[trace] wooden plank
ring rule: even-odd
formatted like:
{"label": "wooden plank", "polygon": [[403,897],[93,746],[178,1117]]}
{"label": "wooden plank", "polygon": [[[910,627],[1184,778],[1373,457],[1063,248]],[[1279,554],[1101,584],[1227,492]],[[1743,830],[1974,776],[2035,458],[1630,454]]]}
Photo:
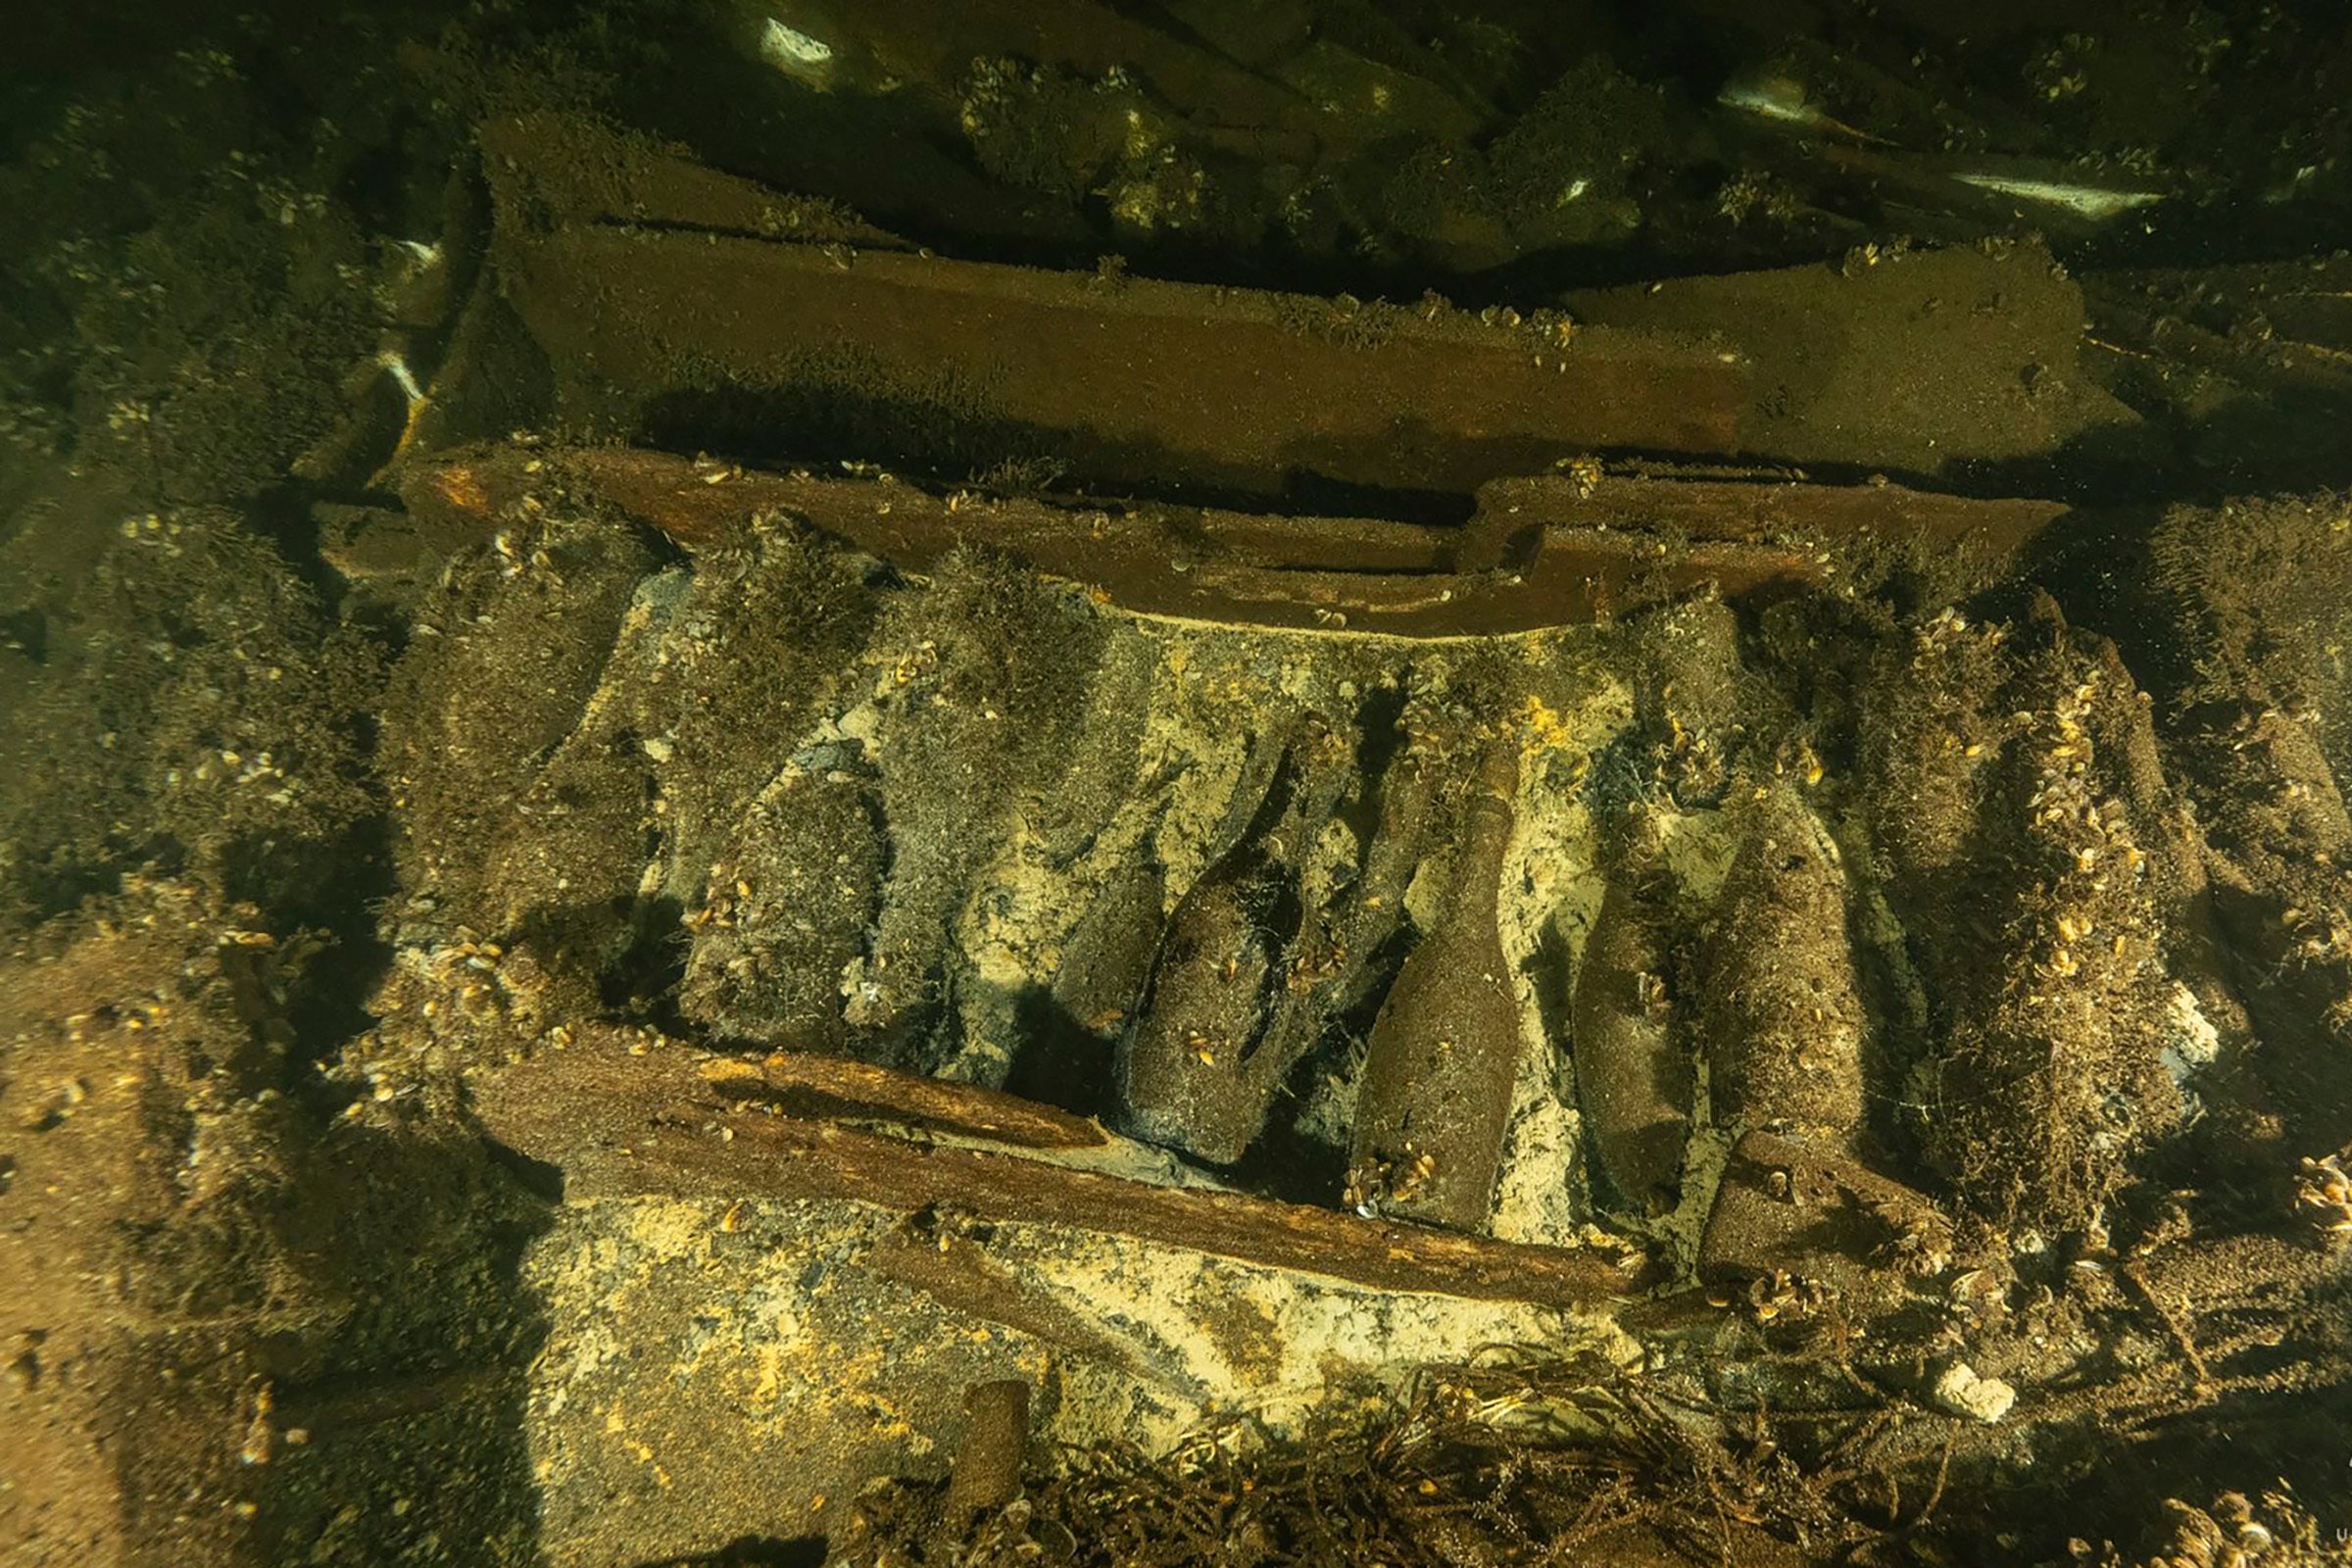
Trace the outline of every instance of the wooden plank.
{"label": "wooden plank", "polygon": [[982,544],[1140,612],[1230,623],[1423,638],[1491,635],[1604,619],[1711,585],[1728,594],[1826,582],[1830,573],[1813,552],[1728,538],[1673,541],[1635,529],[1538,526],[1519,556],[1486,570],[1453,570],[1454,557],[1475,542],[1470,530],[1360,518],[1292,517],[1139,504],[1069,505],[961,493],[939,496],[892,477],[767,473],[628,448],[483,448],[410,466],[401,490],[412,511],[471,518],[484,529],[540,491],[587,490],[698,551],[744,539],[760,515],[787,514],[910,570],[925,570],[956,547]]}
{"label": "wooden plank", "polygon": [[[661,1194],[705,1199],[845,1200],[911,1214],[940,1211],[999,1222],[1063,1226],[1137,1239],[1379,1289],[1566,1306],[1595,1305],[1643,1289],[1645,1264],[1596,1253],[1448,1234],[1224,1191],[1167,1188],[992,1150],[939,1146],[729,1101],[711,1088],[708,1054],[635,1031],[591,1025],[572,1044],[484,1076],[474,1086],[474,1111],[492,1139],[561,1171],[570,1198]],[[984,1122],[994,1110],[977,1111],[966,1124]]]}
{"label": "wooden plank", "polygon": [[956,492],[942,496],[885,474],[768,473],[636,448],[481,448],[412,467],[402,481],[411,510],[490,520],[538,488],[583,487],[696,550],[742,538],[760,514],[787,514],[909,569],[923,570],[959,546],[984,544],[1142,612],[1235,623],[1423,637],[1490,635],[1610,618],[1709,585],[1727,595],[1828,584],[1844,555],[1895,547],[1965,553],[1986,568],[2005,562],[2069,510],[2063,503],[2027,499],[1979,500],[1882,484],[1836,486],[1791,482],[1612,476],[1592,485],[1560,474],[1494,480],[1480,488],[1481,511],[1464,528],[1352,517],[1286,516],[1143,503],[1066,504]]}
{"label": "wooden plank", "polygon": [[1628,529],[1698,539],[1821,545],[1862,539],[1891,542],[1908,539],[1973,547],[2006,558],[2070,510],[2064,503],[2034,499],[1978,499],[1917,490],[1889,482],[1843,485],[1610,476],[1592,484],[1562,475],[1509,477],[1491,481],[1478,491],[1481,519],[1489,523]]}
{"label": "wooden plank", "polygon": [[679,228],[783,238],[805,243],[913,250],[912,244],[863,221],[832,202],[791,195],[710,168],[644,136],[550,110],[484,120],[477,132],[494,198],[511,222],[523,210],[572,222],[656,222]]}
{"label": "wooden plank", "polygon": [[1054,271],[897,252],[776,242],[731,232],[580,222],[545,228],[509,216],[494,248],[508,299],[563,373],[622,389],[642,406],[673,393],[757,399],[784,394],[904,402],[928,421],[949,420],[984,449],[1043,445],[1091,483],[1205,487],[1279,497],[1302,477],[1402,490],[1467,492],[1484,480],[1601,448],[1716,456],[1736,451],[1748,395],[1740,360],[1715,345],[1651,333],[1545,328],[1512,314],[1474,315],[1436,305],[1408,310],[1252,290]]}

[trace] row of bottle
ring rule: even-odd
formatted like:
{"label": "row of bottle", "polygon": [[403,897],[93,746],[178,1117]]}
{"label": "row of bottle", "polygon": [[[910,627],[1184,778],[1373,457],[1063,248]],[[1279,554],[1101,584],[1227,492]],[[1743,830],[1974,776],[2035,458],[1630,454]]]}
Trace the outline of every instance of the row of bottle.
{"label": "row of bottle", "polygon": [[[1408,750],[1382,778],[1380,818],[1359,875],[1329,913],[1298,907],[1298,849],[1333,811],[1348,774],[1328,725],[1312,719],[1290,746],[1254,819],[1193,884],[1160,927],[1146,988],[1118,1040],[1116,1080],[1130,1132],[1216,1164],[1238,1161],[1257,1136],[1288,1076],[1368,979],[1365,956],[1396,936],[1428,819],[1452,821],[1450,859],[1429,920],[1395,974],[1366,1038],[1351,1133],[1346,1202],[1358,1210],[1473,1231],[1488,1223],[1528,1039],[1503,935],[1501,904],[1520,781],[1521,748],[1506,732],[1472,749],[1473,777],[1447,812],[1432,751]],[[1710,940],[1695,1008],[1678,1006],[1665,879],[1636,834],[1614,835],[1607,884],[1571,998],[1569,1045],[1591,1157],[1622,1202],[1655,1211],[1674,1204],[1692,1117],[1694,1045],[1707,1057],[1716,1119],[1774,1125],[1845,1148],[1862,1122],[1862,1009],[1845,938],[1843,874],[1826,833],[1791,793],[1768,792],[1741,811],[1745,834],[1724,896],[1729,917]]]}

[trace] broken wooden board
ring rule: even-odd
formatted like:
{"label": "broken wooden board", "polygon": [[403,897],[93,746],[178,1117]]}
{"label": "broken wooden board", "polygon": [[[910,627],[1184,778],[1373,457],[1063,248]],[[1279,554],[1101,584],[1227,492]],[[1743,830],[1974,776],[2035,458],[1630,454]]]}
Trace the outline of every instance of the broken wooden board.
{"label": "broken wooden board", "polygon": [[[492,1138],[562,1172],[566,1199],[657,1195],[694,1199],[842,1199],[909,1214],[941,1210],[975,1220],[1047,1224],[1143,1240],[1372,1288],[1567,1307],[1607,1302],[1644,1288],[1644,1266],[1605,1254],[1447,1234],[1225,1191],[1165,1187],[1022,1155],[1005,1148],[962,1147],[873,1132],[843,1121],[747,1104],[739,1092],[752,1073],[686,1046],[604,1026],[478,1082],[474,1109]],[[891,1080],[934,1126],[948,1120],[981,1144],[1004,1119],[1003,1097],[869,1068],[862,1092],[869,1101]],[[965,1116],[947,1109],[959,1095],[974,1100]]]}
{"label": "broken wooden board", "polygon": [[758,517],[789,514],[909,570],[925,570],[958,546],[984,545],[1093,590],[1128,611],[1192,619],[1310,630],[1353,630],[1410,637],[1481,636],[1605,619],[1712,585],[1727,594],[1826,582],[1830,573],[1813,554],[1727,539],[1675,544],[1633,530],[1549,528],[1509,570],[1464,571],[1452,567],[1458,552],[1479,541],[1475,531],[1364,518],[1284,517],[1149,503],[1065,506],[958,491],[943,498],[888,475],[841,477],[756,472],[640,450],[492,448],[410,469],[402,492],[413,512],[472,514],[486,526],[540,488],[566,484],[589,491],[694,549],[746,538]]}
{"label": "broken wooden board", "polygon": [[555,136],[494,122],[482,132],[498,209],[492,252],[505,295],[573,391],[618,398],[617,416],[660,426],[664,400],[714,399],[756,423],[761,410],[859,403],[910,441],[945,423],[958,431],[948,444],[1004,458],[1034,449],[1065,463],[1088,481],[1281,495],[1302,478],[1414,491],[1465,492],[1484,480],[1601,447],[1712,456],[1735,451],[1748,392],[1738,353],[1661,333],[1575,330],[1565,318],[1494,309],[1471,315],[1433,299],[1414,308],[956,260],[842,242],[793,243],[790,198],[709,172],[637,169],[584,175]]}
{"label": "broken wooden board", "polygon": [[2157,457],[2134,411],[2100,386],[2079,362],[2086,320],[2082,290],[2038,243],[1930,250],[1861,250],[1844,262],[1621,285],[1571,293],[1561,301],[1584,326],[1693,335],[1720,343],[1749,366],[1753,398],[1740,418],[1740,449],[1749,459],[1819,466],[1847,465],[1913,476],[1996,468],[2010,478],[2084,446]]}
{"label": "broken wooden board", "polygon": [[545,238],[509,237],[499,247],[510,299],[554,360],[643,394],[662,391],[769,394],[798,386],[960,408],[963,422],[1002,428],[1005,449],[1036,443],[1098,482],[1176,484],[1280,494],[1300,477],[1407,490],[1467,490],[1483,479],[1601,447],[1720,455],[1735,451],[1742,391],[1736,356],[1645,334],[1583,330],[1547,347],[1524,326],[1492,324],[1444,307],[1382,314],[1379,325],[1350,328],[1360,315],[1319,299],[1137,279],[1106,286],[1093,275],[657,229],[571,227]]}
{"label": "broken wooden board", "polygon": [[476,448],[407,467],[401,491],[413,514],[487,529],[544,490],[583,489],[698,551],[747,539],[760,518],[788,514],[909,570],[923,570],[963,545],[996,549],[1135,612],[1238,624],[1423,637],[1494,635],[1609,618],[1709,587],[1728,595],[1832,585],[1838,577],[1842,551],[1857,547],[1971,552],[1996,565],[2067,509],[2053,502],[1970,500],[1883,485],[1857,486],[1610,477],[1596,487],[1555,477],[1498,479],[1481,490],[1483,510],[1466,527],[1434,526],[1374,518],[1272,515],[1155,503],[1063,503],[956,491],[944,497],[868,468],[833,475],[760,472],[638,448]]}
{"label": "broken wooden board", "polygon": [[626,134],[554,111],[536,110],[485,121],[476,131],[487,175],[509,221],[516,219],[518,204],[544,221],[655,223],[697,230],[872,248],[916,248],[826,200],[794,196],[710,168],[641,135]]}
{"label": "broken wooden board", "polygon": [[[2082,290],[2040,246],[1861,251],[1844,263],[1622,285],[1468,314],[1433,295],[1408,305],[1131,278],[1121,270],[1055,271],[933,256],[839,208],[707,168],[676,152],[552,113],[485,121],[478,133],[496,211],[492,250],[503,295],[552,361],[570,415],[657,444],[712,446],[774,461],[843,450],[950,477],[1010,460],[1046,459],[1084,484],[1296,497],[1308,481],[1460,494],[1484,479],[1592,452],[1849,466],[1911,475],[2052,464],[2074,450],[2157,457],[2146,428],[2078,365],[2085,323]],[[825,439],[846,418],[859,440]]]}

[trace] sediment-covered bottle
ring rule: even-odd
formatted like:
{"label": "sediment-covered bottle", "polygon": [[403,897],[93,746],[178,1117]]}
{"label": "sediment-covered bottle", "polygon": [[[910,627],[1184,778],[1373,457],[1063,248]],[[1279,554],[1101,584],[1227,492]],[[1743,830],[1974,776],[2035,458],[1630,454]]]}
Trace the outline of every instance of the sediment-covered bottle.
{"label": "sediment-covered bottle", "polygon": [[1691,1121],[1693,1070],[1681,1024],[1686,1014],[1671,968],[1666,902],[1657,887],[1660,875],[1641,848],[1631,847],[1616,858],[1585,947],[1571,1004],[1571,1055],[1587,1142],[1601,1172],[1620,1199],[1644,1213],[1661,1213],[1675,1207]]}
{"label": "sediment-covered bottle", "polygon": [[1107,1044],[1123,1032],[1146,987],[1164,919],[1164,870],[1153,846],[1148,843],[1135,862],[1110,876],[1072,933],[1051,987],[1052,999],[1070,1024]]}
{"label": "sediment-covered bottle", "polygon": [[1344,782],[1348,751],[1321,714],[1301,718],[1250,830],[1200,876],[1172,911],[1162,932],[1144,1002],[1121,1038],[1115,1068],[1128,1127],[1135,1135],[1219,1164],[1239,1160],[1263,1127],[1272,1100],[1307,1036],[1269,1054],[1260,1048],[1288,961],[1287,947],[1297,925],[1297,860],[1326,820]]}
{"label": "sediment-covered bottle", "polygon": [[1717,1123],[1740,1128],[1767,1125],[1823,1142],[1824,1148],[1849,1148],[1862,1129],[1864,1109],[1863,1046],[1866,1018],[1849,943],[1844,873],[1826,833],[1791,789],[1776,789],[1754,803],[1746,834],[1726,881],[1720,914],[1705,956],[1706,979],[1701,1003],[1712,1112]]}
{"label": "sediment-covered bottle", "polygon": [[1219,1106],[1231,1074],[1217,1071],[1221,1062],[1238,1061],[1263,1025],[1268,981],[1276,956],[1259,916],[1268,891],[1266,858],[1256,845],[1246,838],[1208,867],[1176,906],[1164,929],[1144,1003],[1121,1040],[1115,1067],[1129,1131],[1140,1138],[1215,1160],[1236,1158],[1242,1151],[1213,1147],[1203,1133],[1228,1119]]}
{"label": "sediment-covered bottle", "polygon": [[1506,737],[1490,744],[1468,805],[1459,848],[1431,929],[1407,957],[1386,998],[1370,1035],[1357,1104],[1348,1180],[1349,1200],[1360,1211],[1395,1215],[1464,1230],[1482,1229],[1489,1217],[1520,1062],[1521,1016],[1498,928],[1501,878],[1512,832],[1518,764],[1517,749]]}

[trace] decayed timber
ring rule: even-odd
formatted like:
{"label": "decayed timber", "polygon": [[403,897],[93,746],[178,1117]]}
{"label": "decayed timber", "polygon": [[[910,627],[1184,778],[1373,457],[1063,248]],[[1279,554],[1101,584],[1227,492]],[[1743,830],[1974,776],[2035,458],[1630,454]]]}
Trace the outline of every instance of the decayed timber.
{"label": "decayed timber", "polygon": [[1195,484],[1281,495],[1298,475],[1402,489],[1467,491],[1483,480],[1603,447],[1712,456],[1733,452],[1749,395],[1740,356],[1710,341],[1644,331],[1582,330],[1502,312],[1461,313],[1435,301],[1410,310],[1267,292],[970,262],[843,242],[800,243],[769,218],[791,200],[707,172],[677,186],[630,171],[584,177],[584,155],[555,127],[495,122],[483,128],[499,215],[493,249],[505,296],[564,376],[630,388],[630,397],[830,387],[846,395],[950,400],[970,428],[1039,433],[1092,481]]}
{"label": "decayed timber", "polygon": [[2064,503],[2035,499],[1975,499],[1908,488],[1889,482],[1845,485],[1690,478],[1610,478],[1595,485],[1559,474],[1494,479],[1478,491],[1480,517],[1492,524],[1527,523],[1592,528],[1633,528],[1698,539],[1828,545],[1854,539],[1912,540],[1982,552],[2004,561],[2070,509]]}
{"label": "decayed timber", "polygon": [[858,252],[716,234],[583,226],[500,244],[502,274],[525,325],[556,360],[640,391],[688,386],[680,357],[692,355],[696,372],[746,390],[799,384],[818,353],[838,355],[880,385],[951,386],[976,400],[975,418],[1051,434],[1089,476],[1115,481],[1195,483],[1278,495],[1294,473],[1400,489],[1455,490],[1598,447],[1723,455],[1733,452],[1745,395],[1738,364],[1711,348],[1593,329],[1544,353],[1524,332],[1452,312],[1403,314],[1372,344],[1349,343],[1328,301],[1139,279],[1106,289],[1084,275],[888,252]]}
{"label": "decayed timber", "polygon": [[[568,1048],[548,1051],[480,1081],[474,1108],[487,1133],[514,1151],[560,1170],[570,1198],[660,1194],[710,1199],[847,1200],[912,1214],[934,1210],[997,1222],[1050,1224],[1120,1235],[1369,1287],[1562,1306],[1602,1302],[1642,1288],[1641,1270],[1600,1254],[1445,1234],[1228,1192],[1166,1188],[989,1150],[932,1145],[817,1118],[750,1107],[713,1088],[710,1054],[613,1028],[591,1028]],[[1001,1107],[986,1102],[956,1125],[977,1135],[1001,1118]],[[935,1111],[956,1086],[937,1083],[922,1093]],[[725,1067],[715,1075],[720,1084],[742,1076]]]}
{"label": "decayed timber", "polygon": [[[1141,612],[1277,627],[1358,630],[1412,637],[1490,635],[1611,617],[1710,585],[1729,595],[1829,583],[1838,542],[1859,536],[1890,542],[1911,532],[1937,546],[2006,556],[2066,509],[2050,502],[1971,500],[1884,487],[1609,478],[1589,498],[1572,482],[1532,479],[1488,486],[1481,514],[1463,528],[1369,518],[1273,515],[1148,503],[1078,505],[956,492],[943,497],[886,475],[761,472],[642,449],[502,447],[462,451],[405,468],[401,493],[414,514],[487,526],[535,492],[566,487],[589,491],[696,550],[746,537],[755,517],[787,514],[908,569],[922,570],[961,544],[988,545]],[[1489,556],[1488,569],[1464,569],[1465,560]]]}

